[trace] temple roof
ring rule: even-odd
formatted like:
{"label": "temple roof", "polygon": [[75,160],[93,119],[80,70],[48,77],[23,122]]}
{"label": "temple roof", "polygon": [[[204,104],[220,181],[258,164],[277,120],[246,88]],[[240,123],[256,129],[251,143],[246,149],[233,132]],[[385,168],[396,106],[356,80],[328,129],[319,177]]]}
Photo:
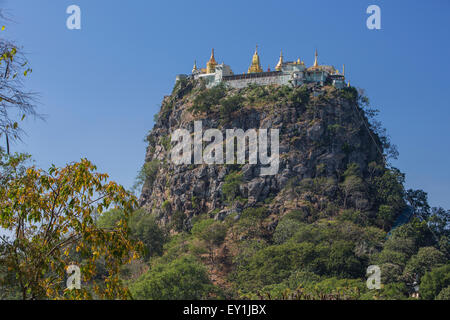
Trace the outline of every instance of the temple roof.
{"label": "temple roof", "polygon": [[263,72],[262,67],[261,69],[260,59],[258,53],[258,46],[256,46],[256,49],[254,54],[252,58],[252,63],[248,70],[248,73],[258,73]]}

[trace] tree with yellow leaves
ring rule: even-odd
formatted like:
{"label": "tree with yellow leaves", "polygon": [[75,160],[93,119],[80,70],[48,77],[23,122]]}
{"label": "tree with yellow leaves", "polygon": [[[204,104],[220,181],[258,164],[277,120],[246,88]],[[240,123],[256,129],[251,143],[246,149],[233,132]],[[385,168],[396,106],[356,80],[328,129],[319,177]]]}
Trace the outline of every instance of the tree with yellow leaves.
{"label": "tree with yellow leaves", "polygon": [[[143,245],[131,239],[126,220],[136,206],[136,198],[121,186],[108,180],[108,174],[96,173],[96,167],[86,159],[70,164],[63,168],[51,167],[47,172],[27,164],[28,156],[22,155],[9,156],[0,150],[0,226],[10,234],[9,238],[5,236],[0,236],[0,266],[4,269],[0,276],[0,288],[14,286],[20,293],[21,299],[125,299],[129,297],[129,293],[119,279],[120,267],[139,257]],[[116,207],[123,211],[123,218],[118,221],[114,228],[105,229],[98,227],[95,219],[110,207]],[[66,289],[66,268],[74,264],[80,267],[81,275],[82,289]],[[99,266],[101,265],[103,277],[98,282]]]}

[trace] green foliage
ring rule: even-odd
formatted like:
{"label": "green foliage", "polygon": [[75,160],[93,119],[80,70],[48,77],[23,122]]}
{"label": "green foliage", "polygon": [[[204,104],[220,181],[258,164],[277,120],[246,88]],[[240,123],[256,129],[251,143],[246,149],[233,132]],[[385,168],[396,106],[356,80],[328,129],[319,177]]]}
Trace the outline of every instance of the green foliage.
{"label": "green foliage", "polygon": [[267,86],[249,84],[246,88],[242,89],[243,94],[245,94],[247,99],[251,104],[259,102],[277,103],[284,102],[290,102],[298,106],[302,106],[307,104],[310,96],[310,92],[306,86],[296,87],[294,88],[290,85],[285,85],[279,86],[275,85]]}
{"label": "green foliage", "polygon": [[195,97],[191,110],[196,113],[202,113],[204,112],[209,113],[212,108],[213,107],[220,104],[221,99],[226,95],[227,90],[225,85],[221,84],[208,89],[206,89]]}
{"label": "green foliage", "polygon": [[440,293],[436,296],[435,300],[450,300],[450,285],[440,291]]}
{"label": "green foliage", "polygon": [[381,272],[381,283],[384,284],[397,283],[403,281],[403,267],[398,264],[396,264],[389,262],[380,264],[379,265]]}
{"label": "green foliage", "polygon": [[312,287],[315,283],[320,282],[321,278],[321,277],[314,273],[309,271],[299,270],[294,270],[290,275],[284,282],[286,284],[289,289],[294,290],[300,287]]}
{"label": "green foliage", "polygon": [[302,87],[297,87],[292,90],[289,95],[289,100],[293,102],[296,105],[305,105],[309,102],[310,94],[309,90],[304,86],[300,86]]}
{"label": "green foliage", "polygon": [[200,205],[200,199],[198,197],[194,196],[192,196],[191,199],[191,201],[193,209],[198,209]]}
{"label": "green foliage", "polygon": [[295,210],[291,211],[287,214],[284,216],[282,220],[292,220],[300,222],[305,222],[306,217],[306,213],[304,211],[300,210]]}
{"label": "green foliage", "polygon": [[160,143],[164,148],[166,151],[170,151],[171,147],[171,136],[169,135],[168,135],[161,137],[160,142]]}
{"label": "green foliage", "polygon": [[[144,251],[143,258],[146,260],[153,256],[162,254],[164,244],[167,239],[167,235],[164,229],[159,226],[154,215],[149,214],[144,209],[140,209],[133,212],[127,219],[128,226],[130,227],[131,236],[142,243],[144,247]],[[114,229],[125,217],[123,210],[113,209],[102,214],[98,219],[97,224],[100,228],[107,229]]]}
{"label": "green foliage", "polygon": [[[0,263],[0,300],[20,300],[22,294],[20,286],[17,282],[16,274],[10,270],[8,270],[8,266],[4,263]],[[8,255],[8,246],[3,243],[5,242],[0,242],[0,261],[3,262],[3,258]]]}
{"label": "green foliage", "polygon": [[349,200],[359,194],[362,194],[365,190],[365,184],[362,178],[361,172],[359,166],[354,163],[349,163],[347,170],[343,173],[344,181],[339,185],[343,195],[343,204],[344,208],[348,208],[349,204]]}
{"label": "green foliage", "polygon": [[170,212],[171,204],[170,200],[166,200],[162,203],[161,208],[162,210],[166,212]]}
{"label": "green foliage", "polygon": [[433,207],[428,217],[427,222],[428,226],[435,236],[439,240],[439,244],[440,250],[446,254],[448,259],[450,259],[450,210],[446,210],[440,207]]}
{"label": "green foliage", "polygon": [[310,192],[317,195],[326,195],[333,194],[333,190],[336,187],[337,183],[335,179],[331,177],[319,177],[314,179],[308,178],[302,179],[298,185],[298,193]]}
{"label": "green foliage", "polygon": [[267,217],[268,213],[267,209],[264,207],[250,207],[243,210],[237,223],[237,227],[236,231],[240,233],[242,237],[255,238],[260,238],[264,236],[265,232],[263,224],[265,218]]}
{"label": "green foliage", "polygon": [[242,174],[236,171],[229,173],[225,178],[224,183],[222,187],[222,193],[225,201],[230,204],[240,195],[239,188],[243,181],[243,177]]}
{"label": "green foliage", "polygon": [[151,263],[165,263],[165,264],[169,263],[183,255],[190,253],[187,243],[190,237],[189,233],[184,232],[180,232],[180,233],[172,235],[168,238],[168,241],[164,245],[163,252],[165,253],[161,257],[155,258],[150,260]]}
{"label": "green foliage", "polygon": [[296,242],[309,242],[317,244],[324,243],[333,243],[340,240],[348,241],[356,244],[357,245],[364,245],[374,249],[380,244],[386,235],[383,231],[372,227],[362,227],[348,221],[344,221],[337,223],[328,223],[324,221],[319,221],[318,223],[310,224],[303,223],[302,225],[291,239]]}
{"label": "green foliage", "polygon": [[334,124],[332,125],[328,125],[327,129],[333,134],[337,134],[338,132],[344,128],[344,127],[339,124]]}
{"label": "green foliage", "polygon": [[407,255],[403,253],[398,251],[388,250],[384,249],[381,253],[377,254],[375,258],[376,264],[388,264],[386,263],[393,264],[399,266],[403,269],[406,264],[407,260]]}
{"label": "green foliage", "polygon": [[300,222],[293,219],[291,219],[284,217],[278,224],[274,233],[273,238],[275,244],[281,244],[285,242],[291,238],[298,230],[302,225]]}
{"label": "green foliage", "polygon": [[409,290],[405,283],[399,282],[395,283],[390,283],[383,286],[380,291],[374,293],[370,292],[371,299],[375,299],[380,300],[380,299],[387,300],[406,300],[409,296]]}
{"label": "green foliage", "polygon": [[392,234],[388,241],[389,242],[399,241],[401,239],[410,239],[412,242],[412,249],[414,253],[421,247],[431,246],[437,243],[427,224],[427,222],[416,218],[413,218],[410,222],[399,227],[392,231]]}
{"label": "green foliage", "polygon": [[365,281],[361,281],[360,279],[340,279],[335,277],[331,277],[315,283],[311,283],[305,287],[310,288],[310,291],[314,290],[323,294],[335,294],[339,292],[341,295],[347,297],[347,299],[355,299],[359,298],[359,294],[367,290]]}
{"label": "green foliage", "polygon": [[146,162],[138,173],[135,183],[132,190],[136,190],[140,187],[145,184],[152,186],[155,180],[159,170],[160,166],[160,161],[158,160],[153,160],[149,162]]}
{"label": "green foliage", "polygon": [[358,91],[353,87],[346,87],[340,90],[341,96],[343,98],[347,100],[352,102],[356,102],[358,97]]}
{"label": "green foliage", "polygon": [[[391,207],[393,212],[399,212],[405,207],[404,196],[405,192],[404,191],[403,185],[405,181],[405,175],[395,168],[389,168],[391,169],[386,169],[383,175],[374,179],[374,184],[376,188],[376,197],[379,204],[383,204]],[[392,217],[389,219],[392,220]]]}
{"label": "green foliage", "polygon": [[216,221],[212,219],[204,219],[206,220],[201,220],[194,225],[191,231],[194,236],[198,238],[207,242],[208,244],[217,246],[221,244],[224,240],[226,235],[226,231],[227,231],[226,227],[223,223]]}
{"label": "green foliage", "polygon": [[283,85],[279,86],[272,86],[269,91],[269,95],[267,96],[267,100],[275,103],[286,102],[288,98],[290,98],[293,91],[293,90],[292,86],[288,85]]}
{"label": "green foliage", "polygon": [[136,211],[131,215],[129,224],[130,226],[132,236],[143,243],[145,251],[144,256],[145,259],[148,259],[153,256],[157,255],[161,255],[163,252],[163,246],[167,239],[167,235],[164,229],[159,226],[154,215],[148,214],[145,210],[141,209]]}
{"label": "green foliage", "polygon": [[261,220],[267,217],[268,212],[266,208],[264,207],[251,207],[247,208],[242,212],[241,217],[242,219]]}
{"label": "green foliage", "polygon": [[436,268],[431,271],[426,273],[422,279],[420,285],[420,290],[419,290],[421,298],[427,300],[431,300],[435,298],[442,290],[450,285],[450,264],[446,265],[438,268]]}
{"label": "green foliage", "polygon": [[401,229],[393,232],[384,245],[384,250],[399,252],[405,255],[408,259],[417,251],[417,247],[413,238],[409,237],[405,237],[401,234]]}
{"label": "green foliage", "polygon": [[361,232],[363,229],[347,222],[339,224],[327,225],[318,225],[304,224],[291,219],[283,219],[277,227],[274,236],[276,245],[266,246],[247,255],[241,259],[234,277],[239,288],[244,288],[248,291],[253,291],[264,286],[269,286],[288,280],[289,286],[293,290],[294,275],[300,271],[309,272],[318,276],[323,276],[343,278],[362,278],[365,272],[365,261],[364,256],[355,254],[357,244],[362,243],[371,246],[379,242],[384,237],[382,233],[369,231]]}
{"label": "green foliage", "polygon": [[221,118],[226,121],[232,120],[231,119],[231,115],[232,117],[233,112],[242,108],[243,103],[244,99],[241,95],[237,94],[232,96],[225,98],[220,101],[219,113]]}
{"label": "green foliage", "polygon": [[122,221],[125,217],[124,212],[121,210],[117,209],[113,209],[103,213],[98,217],[97,224],[100,228],[109,229],[115,228],[120,221]]}
{"label": "green foliage", "polygon": [[188,85],[188,79],[184,78],[178,79],[172,91],[172,95],[173,95],[182,90]]}
{"label": "green foliage", "polygon": [[314,248],[313,244],[303,243],[301,244],[287,244],[270,246],[258,251],[245,262],[238,270],[236,277],[236,281],[239,287],[249,290],[254,290],[259,287],[278,283],[289,277],[291,272],[307,265],[314,260]]}
{"label": "green foliage", "polygon": [[266,86],[262,86],[255,84],[249,84],[243,91],[247,94],[247,98],[250,103],[254,103],[256,101],[264,101],[264,100],[268,95],[268,91]]}
{"label": "green foliage", "polygon": [[414,238],[419,236],[418,234],[414,235],[411,231],[411,227],[409,223],[394,230],[385,243],[383,250],[372,257],[372,263],[380,265],[386,264],[386,267],[391,266],[395,266],[395,274],[390,276],[390,281],[399,280],[399,273],[402,273],[404,268],[409,260],[418,250],[417,239]]}
{"label": "green foliage", "polygon": [[347,278],[354,278],[362,276],[364,272],[363,264],[360,258],[357,257],[354,252],[355,247],[354,243],[348,241],[340,240],[331,244],[326,265],[328,270],[327,274],[340,277]]}
{"label": "green foliage", "polygon": [[442,266],[446,261],[445,255],[435,248],[433,247],[423,247],[419,249],[417,254],[411,257],[411,258],[406,265],[404,271],[404,276],[411,284],[417,277],[421,278],[426,272],[438,267]]}
{"label": "green foliage", "polygon": [[215,290],[209,279],[206,268],[194,258],[191,256],[183,256],[167,264],[157,264],[139,278],[136,282],[131,285],[130,290],[134,299],[145,300],[196,300],[208,298]]}
{"label": "green foliage", "polygon": [[174,107],[175,103],[175,99],[173,98],[164,101],[161,106],[161,109],[158,115],[158,121],[167,121]]}
{"label": "green foliage", "polygon": [[396,215],[397,214],[392,206],[386,205],[380,205],[378,209],[377,217],[382,223],[384,229],[388,226],[386,225],[392,225],[393,222]]}
{"label": "green foliage", "polygon": [[171,219],[171,225],[175,230],[179,232],[184,230],[185,215],[184,213],[180,211],[177,211],[173,213]]}

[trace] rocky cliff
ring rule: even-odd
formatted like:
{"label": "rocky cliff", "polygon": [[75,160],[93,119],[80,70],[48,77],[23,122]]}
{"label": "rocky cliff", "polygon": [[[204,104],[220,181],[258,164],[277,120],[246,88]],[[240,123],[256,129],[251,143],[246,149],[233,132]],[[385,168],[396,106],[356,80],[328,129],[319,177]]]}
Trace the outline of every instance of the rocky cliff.
{"label": "rocky cliff", "polygon": [[[349,207],[356,210],[366,219],[374,219],[378,209],[377,198],[372,186],[373,179],[384,174],[385,164],[381,154],[382,140],[373,130],[361,106],[362,96],[352,87],[339,90],[331,86],[306,85],[296,88],[285,86],[251,86],[241,89],[231,89],[221,86],[208,90],[200,81],[184,80],[177,82],[171,95],[164,98],[154,127],[147,137],[148,145],[143,172],[145,179],[140,200],[142,207],[159,217],[162,224],[174,230],[189,230],[192,226],[192,218],[204,213],[220,221],[232,213],[237,220],[242,211],[250,207],[266,207],[269,217],[267,226],[269,230],[275,227],[279,218],[288,211],[299,210],[305,221],[314,221],[323,216],[336,216]],[[202,120],[204,129],[217,128],[225,134],[225,130],[234,128],[249,129],[269,128],[280,130],[280,163],[278,173],[272,176],[260,176],[260,165],[174,165],[170,160],[171,134],[175,129],[184,128],[192,132],[195,120]]]}

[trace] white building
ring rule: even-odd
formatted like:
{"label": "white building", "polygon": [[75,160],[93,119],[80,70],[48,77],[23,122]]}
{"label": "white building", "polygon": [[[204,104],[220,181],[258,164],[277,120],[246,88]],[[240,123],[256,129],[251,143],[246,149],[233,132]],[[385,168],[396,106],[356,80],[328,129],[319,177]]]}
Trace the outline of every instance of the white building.
{"label": "white building", "polygon": [[229,66],[225,64],[218,64],[215,59],[214,53],[214,49],[212,49],[211,57],[207,63],[206,68],[198,69],[195,62],[191,75],[178,75],[177,80],[184,78],[192,77],[195,79],[204,79],[208,88],[223,83],[234,88],[243,88],[250,84],[267,85],[273,84],[299,86],[305,83],[318,83],[322,85],[328,84],[333,85],[337,88],[342,88],[346,85],[345,80],[344,71],[341,73],[332,66],[322,65],[318,65],[318,55],[316,50],[314,65],[308,68],[305,66],[304,62],[299,59],[293,62],[285,62],[281,53],[278,63],[273,72],[268,68],[267,72],[262,70],[258,53],[258,47],[253,56],[251,65],[246,73],[235,75]]}

